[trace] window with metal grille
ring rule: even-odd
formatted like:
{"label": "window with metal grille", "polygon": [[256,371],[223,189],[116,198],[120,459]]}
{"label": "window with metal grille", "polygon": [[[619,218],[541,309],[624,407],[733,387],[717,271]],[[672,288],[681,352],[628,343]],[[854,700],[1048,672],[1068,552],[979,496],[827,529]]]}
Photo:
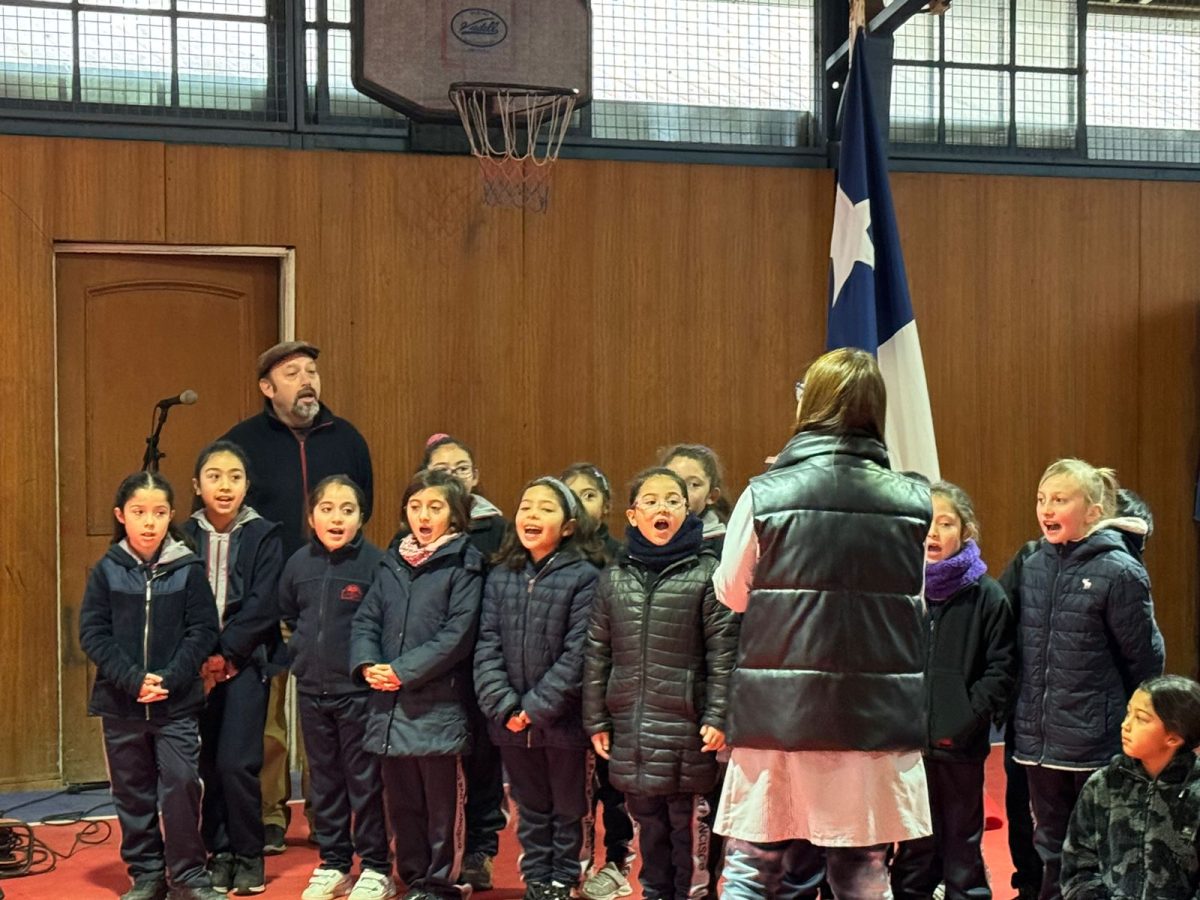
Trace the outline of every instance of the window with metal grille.
{"label": "window with metal grille", "polygon": [[1200,163],[1200,0],[1155,1],[1148,3],[1089,3],[1086,32],[1088,59],[1086,120],[1088,156],[1098,160],[1190,164]]}
{"label": "window with metal grille", "polygon": [[1,0],[0,5],[0,102],[9,114],[108,120],[142,120],[148,118],[187,118],[231,126],[276,127],[288,123],[283,18],[271,14],[278,0]]}
{"label": "window with metal grille", "polygon": [[1070,150],[1076,147],[1080,66],[1079,31],[1075,0],[957,0],[943,16],[917,14],[896,32],[890,116],[890,136],[894,147],[910,144],[1011,151],[1034,150]]}
{"label": "window with metal grille", "polygon": [[1200,156],[1200,0],[956,0],[943,16],[916,15],[896,32],[889,131],[893,147],[901,153],[915,148],[970,153],[979,157],[1041,156],[1112,162],[1195,164]]}
{"label": "window with metal grille", "polygon": [[788,147],[810,147],[816,140],[813,124],[817,82],[814,0],[592,0],[593,30],[593,105],[590,115],[591,137],[619,140]]}
{"label": "window with metal grille", "polygon": [[406,119],[398,113],[358,92],[351,81],[351,0],[305,0],[304,52],[306,77],[306,122],[335,128],[339,125],[361,125],[400,130],[406,127]]}

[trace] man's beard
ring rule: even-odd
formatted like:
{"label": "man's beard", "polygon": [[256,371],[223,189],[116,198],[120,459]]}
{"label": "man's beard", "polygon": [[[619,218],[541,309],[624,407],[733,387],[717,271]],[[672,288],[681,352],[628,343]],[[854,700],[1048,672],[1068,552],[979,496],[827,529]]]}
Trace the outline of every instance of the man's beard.
{"label": "man's beard", "polygon": [[319,411],[320,406],[319,401],[316,397],[303,397],[296,400],[292,408],[292,414],[296,421],[302,422],[309,425],[316,417]]}

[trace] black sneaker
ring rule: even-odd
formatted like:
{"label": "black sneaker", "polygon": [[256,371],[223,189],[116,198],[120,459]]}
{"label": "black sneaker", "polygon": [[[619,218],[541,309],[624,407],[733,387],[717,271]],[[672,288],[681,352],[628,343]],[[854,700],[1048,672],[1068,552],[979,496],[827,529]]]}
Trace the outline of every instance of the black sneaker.
{"label": "black sneaker", "polygon": [[210,886],[178,886],[172,887],[168,896],[170,900],[224,900],[224,895]]}
{"label": "black sneaker", "polygon": [[228,853],[218,853],[209,858],[208,869],[212,882],[213,889],[221,893],[228,893],[233,883],[235,864],[234,856]]}
{"label": "black sneaker", "polygon": [[232,893],[236,895],[249,895],[261,893],[265,890],[265,884],[264,861],[262,857],[249,858],[240,856],[235,858],[235,867],[232,888]]}
{"label": "black sneaker", "polygon": [[551,887],[549,883],[533,881],[535,882],[527,882],[523,898],[523,900],[547,900]]}
{"label": "black sneaker", "polygon": [[464,855],[459,880],[459,884],[470,885],[475,891],[489,891],[493,889],[493,858],[488,854],[481,852],[472,852]]}
{"label": "black sneaker", "polygon": [[264,855],[275,855],[282,854],[287,848],[285,840],[285,830],[282,826],[271,824],[264,826],[264,844],[263,851]]}
{"label": "black sneaker", "polygon": [[168,895],[168,888],[164,876],[145,876],[136,880],[128,891],[121,895],[120,900],[164,900]]}

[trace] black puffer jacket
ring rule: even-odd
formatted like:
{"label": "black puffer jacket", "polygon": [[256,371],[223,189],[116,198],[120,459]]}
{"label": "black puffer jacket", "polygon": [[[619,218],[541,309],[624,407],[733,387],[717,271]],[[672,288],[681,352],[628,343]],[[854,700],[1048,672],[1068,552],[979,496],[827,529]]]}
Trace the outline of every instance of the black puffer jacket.
{"label": "black puffer jacket", "polygon": [[[123,541],[112,545],[90,574],[80,610],[80,646],[98,669],[88,708],[90,715],[123,719],[162,721],[196,715],[205,703],[199,666],[216,647],[219,627],[217,609],[200,560],[184,544],[167,537],[156,560],[150,565],[135,557]],[[136,701],[147,673],[159,674],[169,697],[147,705]]]}
{"label": "black puffer jacket", "polygon": [[657,576],[627,554],[602,573],[589,625],[584,677],[584,727],[589,735],[611,732],[609,775],[612,785],[623,792],[653,795],[708,792],[714,785],[717,771],[715,753],[702,752],[701,725],[725,729],[729,677],[737,648],[737,622],[732,612],[716,600],[711,579],[718,560],[704,549],[668,567]]}
{"label": "black puffer jacket", "polygon": [[1122,754],[1087,780],[1074,809],[1063,849],[1061,883],[1064,900],[1194,900],[1200,896],[1200,762],[1192,751],[1180,750],[1156,778],[1150,778],[1140,762]]}
{"label": "black puffer jacket", "polygon": [[899,751],[920,749],[926,745],[925,666],[924,544],[932,516],[928,485],[890,470],[884,443],[869,435],[802,432],[789,440],[768,472],[752,479],[749,486],[759,553],[741,629],[737,666],[731,683],[729,739],[735,746],[774,750]]}
{"label": "black puffer jacket", "polygon": [[390,756],[450,755],[468,752],[472,743],[467,711],[471,677],[471,653],[476,637],[483,580],[483,557],[467,538],[461,535],[437,549],[429,559],[415,568],[405,561],[393,547],[379,564],[377,577],[354,619],[348,660],[354,682],[365,685],[361,667],[387,662],[403,684],[396,692],[372,691],[363,745],[369,752]]}
{"label": "black puffer jacket", "polygon": [[352,681],[349,672],[351,622],[377,574],[383,551],[365,540],[360,530],[351,542],[331,553],[314,538],[291,557],[285,565],[279,584],[279,607],[282,621],[292,632],[288,645],[291,668],[301,694],[342,695],[368,691],[365,683]]}
{"label": "black puffer jacket", "polygon": [[[591,746],[581,723],[581,695],[584,647],[599,569],[571,549],[558,551],[537,573],[529,562],[521,572],[500,564],[488,573],[474,664],[476,694],[494,743],[534,747],[578,748]],[[512,715],[523,710],[532,722],[523,732],[513,733],[504,726]]]}
{"label": "black puffer jacket", "polygon": [[1021,569],[1019,639],[1021,670],[1015,717],[1015,758],[1021,762],[1071,769],[1102,768],[1120,749],[1120,727],[1128,700],[1140,682],[1164,671],[1164,643],[1154,616],[1148,576],[1143,566],[1129,554],[1120,535],[1112,529],[1100,529],[1078,542],[1056,545],[1042,540],[1037,551],[1026,559]]}
{"label": "black puffer jacket", "polygon": [[977,581],[961,589],[942,602],[929,602],[929,661],[926,675],[929,698],[929,741],[925,751],[928,757],[950,760],[984,760],[989,753],[990,723],[1002,723],[1007,715],[1014,695],[1017,668],[1015,626],[1006,594],[995,580],[985,575]]}

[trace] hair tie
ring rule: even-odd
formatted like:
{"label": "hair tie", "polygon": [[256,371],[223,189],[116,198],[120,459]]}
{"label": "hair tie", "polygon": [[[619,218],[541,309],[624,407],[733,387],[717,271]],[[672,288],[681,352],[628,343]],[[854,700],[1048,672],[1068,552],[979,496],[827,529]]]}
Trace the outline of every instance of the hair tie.
{"label": "hair tie", "polygon": [[574,519],[578,517],[578,501],[573,491],[569,489],[565,483],[556,477],[547,475],[535,479],[531,484],[539,484],[551,487],[560,494],[568,513],[567,518]]}
{"label": "hair tie", "polygon": [[428,437],[425,443],[425,447],[428,448],[434,444],[450,437],[447,433],[435,433]]}

